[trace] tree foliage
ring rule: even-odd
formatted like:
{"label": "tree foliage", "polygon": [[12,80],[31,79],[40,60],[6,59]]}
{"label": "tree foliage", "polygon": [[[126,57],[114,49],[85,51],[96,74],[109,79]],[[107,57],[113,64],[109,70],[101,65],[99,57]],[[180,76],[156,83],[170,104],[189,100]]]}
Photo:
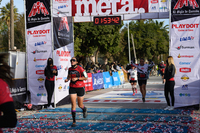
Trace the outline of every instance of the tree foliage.
{"label": "tree foliage", "polygon": [[[167,54],[169,49],[169,37],[167,27],[168,29],[168,25],[164,26],[164,22],[160,22],[151,20],[141,20],[139,21],[131,21],[129,25],[130,33],[130,43],[132,47],[131,33],[132,34],[133,34],[135,48],[136,50],[136,54],[137,58],[141,58],[154,59],[160,55],[161,54]],[[122,34],[124,41],[126,41],[125,45],[126,44],[128,43],[128,35],[127,26],[122,30]],[[131,56],[133,60],[133,50],[131,47]],[[128,51],[128,46],[127,48],[126,46],[125,50]],[[126,56],[128,57],[128,52],[127,52]]]}

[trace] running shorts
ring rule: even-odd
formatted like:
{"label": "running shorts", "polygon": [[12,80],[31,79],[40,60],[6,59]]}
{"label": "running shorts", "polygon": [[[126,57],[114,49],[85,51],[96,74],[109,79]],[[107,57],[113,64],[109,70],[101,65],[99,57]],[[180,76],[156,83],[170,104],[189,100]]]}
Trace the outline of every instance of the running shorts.
{"label": "running shorts", "polygon": [[140,86],[144,85],[142,84],[146,85],[147,84],[147,80],[138,80],[139,87]]}
{"label": "running shorts", "polygon": [[74,88],[70,87],[69,90],[69,94],[77,94],[77,96],[81,97],[85,95],[85,88],[84,87],[80,88]]}

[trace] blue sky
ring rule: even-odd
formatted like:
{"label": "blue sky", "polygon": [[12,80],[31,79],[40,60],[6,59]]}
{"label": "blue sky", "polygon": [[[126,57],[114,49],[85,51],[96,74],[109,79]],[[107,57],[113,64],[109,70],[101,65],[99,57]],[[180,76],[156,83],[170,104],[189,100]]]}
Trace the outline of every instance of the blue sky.
{"label": "blue sky", "polygon": [[[14,4],[17,9],[18,7],[18,13],[24,13],[24,0],[14,0]],[[4,6],[9,2],[11,1],[9,0],[2,0],[0,7]],[[164,24],[165,25],[169,25],[169,19],[158,19],[158,21],[165,21]]]}

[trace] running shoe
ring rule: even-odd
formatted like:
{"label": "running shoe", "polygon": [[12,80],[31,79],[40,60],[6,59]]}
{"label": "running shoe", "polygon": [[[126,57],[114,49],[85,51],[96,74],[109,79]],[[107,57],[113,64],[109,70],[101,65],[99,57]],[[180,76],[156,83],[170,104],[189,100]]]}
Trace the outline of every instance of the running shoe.
{"label": "running shoe", "polygon": [[145,102],[145,98],[142,98],[142,101]]}
{"label": "running shoe", "polygon": [[174,110],[174,106],[172,106],[167,110]]}
{"label": "running shoe", "polygon": [[72,127],[76,127],[77,126],[76,123],[74,123],[70,126]]}
{"label": "running shoe", "polygon": [[135,92],[131,95],[135,96]]}
{"label": "running shoe", "polygon": [[87,108],[85,106],[85,110],[83,112],[83,118],[86,118],[87,116]]}
{"label": "running shoe", "polygon": [[164,110],[169,110],[170,108],[170,106],[166,106],[168,107],[164,108]]}
{"label": "running shoe", "polygon": [[56,109],[52,107],[52,106],[51,104],[48,108],[47,106],[47,109]]}
{"label": "running shoe", "polygon": [[137,88],[135,88],[135,92],[137,93]]}

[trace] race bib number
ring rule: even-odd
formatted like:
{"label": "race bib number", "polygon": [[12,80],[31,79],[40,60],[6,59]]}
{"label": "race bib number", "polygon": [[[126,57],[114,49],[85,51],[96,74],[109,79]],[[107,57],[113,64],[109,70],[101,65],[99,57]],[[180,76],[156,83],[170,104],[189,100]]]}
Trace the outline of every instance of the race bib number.
{"label": "race bib number", "polygon": [[131,78],[132,81],[136,80],[134,79],[136,78]]}
{"label": "race bib number", "polygon": [[141,79],[142,78],[145,78],[147,76],[144,74],[140,74]]}

